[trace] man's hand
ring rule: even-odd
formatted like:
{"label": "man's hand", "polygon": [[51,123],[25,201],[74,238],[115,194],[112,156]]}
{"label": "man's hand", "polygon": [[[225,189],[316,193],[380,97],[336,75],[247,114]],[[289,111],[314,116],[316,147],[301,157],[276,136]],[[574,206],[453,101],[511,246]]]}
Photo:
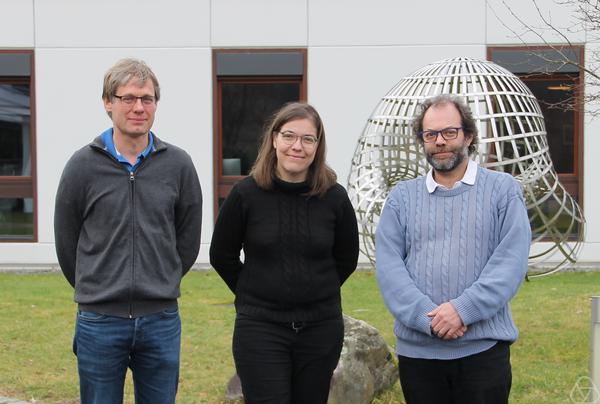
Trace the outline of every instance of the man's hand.
{"label": "man's hand", "polygon": [[432,333],[445,340],[455,339],[463,336],[467,329],[459,315],[453,306],[449,301],[440,305],[436,309],[426,314],[432,319],[431,324]]}

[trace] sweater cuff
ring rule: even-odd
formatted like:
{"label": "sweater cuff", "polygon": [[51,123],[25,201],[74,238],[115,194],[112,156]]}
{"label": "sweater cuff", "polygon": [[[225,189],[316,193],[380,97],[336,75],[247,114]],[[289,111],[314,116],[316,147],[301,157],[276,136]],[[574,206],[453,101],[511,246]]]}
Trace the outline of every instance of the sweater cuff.
{"label": "sweater cuff", "polygon": [[437,307],[432,303],[431,306],[424,311],[422,315],[418,317],[415,321],[416,329],[421,332],[429,336],[432,336],[431,323],[431,318],[426,315]]}
{"label": "sweater cuff", "polygon": [[467,326],[476,322],[482,317],[480,312],[477,308],[471,301],[468,297],[463,294],[457,298],[450,301],[450,302],[458,313],[464,325],[468,325]]}

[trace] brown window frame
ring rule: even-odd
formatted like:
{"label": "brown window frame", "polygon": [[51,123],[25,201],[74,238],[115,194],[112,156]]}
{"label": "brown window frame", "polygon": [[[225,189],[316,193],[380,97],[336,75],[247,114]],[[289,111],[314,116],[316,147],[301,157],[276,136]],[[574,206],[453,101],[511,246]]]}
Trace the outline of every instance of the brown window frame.
{"label": "brown window frame", "polygon": [[[579,68],[578,71],[562,72],[520,72],[514,73],[525,83],[538,80],[563,82],[567,80],[574,84],[574,109],[570,112],[574,113],[573,126],[573,173],[557,173],[558,179],[566,190],[577,202],[583,210],[584,192],[583,182],[584,178],[583,162],[584,140],[583,132],[584,124],[583,100],[585,77],[583,69]],[[492,53],[505,51],[512,52],[527,52],[531,54],[549,52],[555,52],[557,47],[577,57],[580,63],[585,63],[584,47],[580,45],[561,45],[556,47],[550,46],[536,45],[534,46],[488,46],[487,51],[487,60],[494,61]],[[568,240],[573,241],[580,239],[583,235],[579,231],[578,234],[572,234],[568,236]]]}
{"label": "brown window frame", "polygon": [[[569,112],[573,114],[573,172],[564,173],[566,172],[559,173],[557,170],[558,179],[565,188],[577,201],[580,206],[582,206],[583,198],[583,149],[582,145],[583,139],[583,120],[581,111],[578,109]],[[580,90],[581,77],[576,77],[565,74],[556,73],[551,75],[541,74],[536,74],[518,75],[523,82],[546,81],[555,81],[560,84],[568,81],[572,82],[575,87],[575,97],[580,105],[581,103],[581,88]]]}
{"label": "brown window frame", "polygon": [[[276,83],[298,83],[300,88],[300,96],[299,101],[307,101],[307,53],[306,49],[296,48],[278,49],[213,49],[213,129],[214,133],[213,140],[213,181],[214,199],[213,197],[214,217],[215,222],[218,215],[219,207],[219,199],[227,197],[235,183],[246,177],[245,175],[238,176],[226,175],[222,175],[223,165],[222,147],[223,143],[222,134],[223,130],[222,121],[222,85],[225,83],[246,83],[255,84],[259,83],[263,84]],[[275,75],[271,74],[259,75],[242,75],[220,76],[217,73],[217,58],[219,54],[228,53],[236,53],[240,54],[253,53],[301,53],[303,58],[303,75]]]}
{"label": "brown window frame", "polygon": [[[578,77],[576,78],[571,74],[559,72],[539,73],[514,73],[525,82],[539,80],[556,80],[558,81],[567,79],[575,84],[575,104],[576,108],[571,112],[574,114],[573,139],[573,173],[557,173],[560,182],[565,188],[575,199],[581,208],[583,208],[584,194],[583,182],[584,178],[583,161],[584,142],[583,129],[583,122],[584,116],[582,107],[583,103],[583,84],[585,80],[583,69],[579,69]],[[512,51],[520,51],[533,53],[537,51],[552,51],[552,46],[491,46],[487,48],[487,59],[493,61],[492,56],[493,52]],[[560,49],[569,49],[578,55],[580,61],[585,61],[584,54],[584,47],[579,45],[563,46]]]}
{"label": "brown window frame", "polygon": [[29,54],[30,58],[30,73],[29,77],[8,76],[0,76],[0,83],[5,84],[28,84],[30,88],[30,131],[29,136],[31,167],[31,176],[0,176],[0,198],[33,198],[33,233],[31,238],[0,238],[1,243],[13,242],[22,243],[38,242],[38,217],[37,176],[36,137],[35,84],[35,71],[34,52],[31,50],[0,50],[0,54]]}

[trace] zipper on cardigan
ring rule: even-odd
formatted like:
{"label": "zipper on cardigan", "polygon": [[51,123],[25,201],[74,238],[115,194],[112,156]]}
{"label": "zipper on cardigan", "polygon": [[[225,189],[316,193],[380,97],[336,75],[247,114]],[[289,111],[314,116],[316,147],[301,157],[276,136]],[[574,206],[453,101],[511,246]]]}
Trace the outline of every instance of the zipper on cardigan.
{"label": "zipper on cardigan", "polygon": [[[129,172],[129,178],[131,194],[131,213],[132,217],[131,222],[132,228],[131,232],[132,236],[132,249],[131,247],[132,255],[132,261],[131,272],[132,272],[130,289],[129,294],[129,318],[133,319],[133,301],[135,262],[135,254],[134,256],[135,248],[135,205],[134,201],[135,187],[135,176],[134,172]],[[91,147],[96,150],[104,154],[112,160],[117,166],[122,167],[124,170],[129,171],[113,155],[104,148],[98,146],[92,143]],[[142,160],[136,170],[136,172],[139,172],[149,158],[156,153],[162,152],[167,149],[165,147],[158,149],[155,146],[152,152],[147,157]]]}
{"label": "zipper on cardigan", "polygon": [[130,172],[129,180],[130,184],[131,194],[131,235],[132,233],[131,241],[132,245],[131,250],[131,279],[129,299],[129,319],[133,318],[133,296],[135,273],[135,200],[134,196],[135,192],[135,177],[133,172]]}

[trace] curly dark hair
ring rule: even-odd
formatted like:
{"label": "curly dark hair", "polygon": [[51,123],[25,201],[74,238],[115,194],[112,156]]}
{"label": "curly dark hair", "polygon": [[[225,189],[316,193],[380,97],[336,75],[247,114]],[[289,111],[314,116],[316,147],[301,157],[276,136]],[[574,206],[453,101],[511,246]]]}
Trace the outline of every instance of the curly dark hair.
{"label": "curly dark hair", "polygon": [[439,106],[449,104],[453,104],[458,111],[461,117],[461,125],[466,136],[471,136],[472,141],[468,149],[468,154],[470,155],[475,152],[478,142],[478,131],[470,109],[462,99],[455,95],[451,94],[441,94],[424,100],[420,105],[420,111],[414,118],[412,122],[412,127],[415,135],[421,145],[423,144],[423,140],[420,134],[423,130],[423,119],[426,112],[433,106]]}

